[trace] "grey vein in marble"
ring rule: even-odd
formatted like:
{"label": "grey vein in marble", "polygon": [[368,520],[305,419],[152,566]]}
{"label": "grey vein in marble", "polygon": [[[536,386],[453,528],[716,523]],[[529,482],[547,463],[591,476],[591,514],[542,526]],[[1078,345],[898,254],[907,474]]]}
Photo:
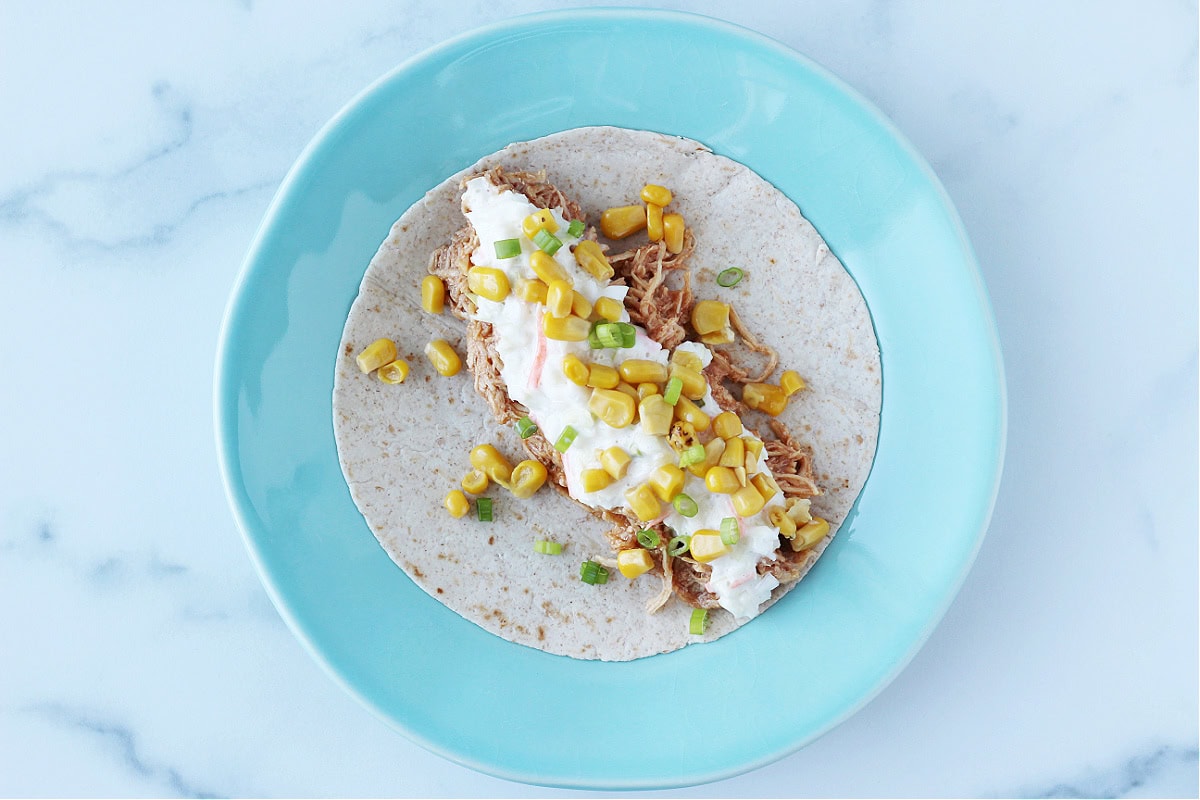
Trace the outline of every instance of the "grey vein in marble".
{"label": "grey vein in marble", "polygon": [[1057,783],[1049,787],[1026,789],[1008,796],[1038,798],[1121,798],[1144,786],[1164,770],[1172,766],[1183,764],[1200,765],[1200,750],[1195,745],[1185,746],[1173,746],[1163,745],[1147,754],[1136,756],[1113,768],[1097,772],[1070,782]]}

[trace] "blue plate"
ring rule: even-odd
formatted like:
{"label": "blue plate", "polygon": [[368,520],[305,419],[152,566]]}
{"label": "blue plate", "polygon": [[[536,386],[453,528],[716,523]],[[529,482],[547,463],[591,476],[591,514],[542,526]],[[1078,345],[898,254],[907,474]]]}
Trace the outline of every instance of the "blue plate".
{"label": "blue plate", "polygon": [[[956,593],[985,534],[1001,469],[1006,414],[1001,359],[988,299],[960,221],[934,173],[881,113],[824,69],[768,38],[703,17],[658,11],[584,10],[520,17],[453,39],[403,64],[357,97],[319,133],[284,180],[248,255],[225,318],[218,358],[215,398],[218,447],[229,497],[250,553],[278,610],[320,663],[354,696],[414,741],[452,760],[504,778],[563,787],[657,788],[713,781],[766,764],[799,748],[854,713],[896,676],[929,635]],[[445,177],[512,142],[599,123],[689,136],[753,168],[796,201],[859,283],[873,317],[882,353],[884,389],[881,431],[874,469],[848,523],[802,585],[754,623],[712,644],[627,663],[578,662],[509,643],[456,616],[418,589],[380,548],[353,504],[339,469],[331,421],[332,380],[341,330],[366,265],[397,216]]]}

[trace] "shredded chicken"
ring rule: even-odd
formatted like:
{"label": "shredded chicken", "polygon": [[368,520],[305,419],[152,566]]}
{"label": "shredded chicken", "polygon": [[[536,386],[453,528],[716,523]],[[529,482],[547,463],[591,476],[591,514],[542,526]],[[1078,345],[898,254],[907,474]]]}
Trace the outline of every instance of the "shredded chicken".
{"label": "shredded chicken", "polygon": [[[693,302],[688,262],[695,245],[690,229],[685,229],[683,250],[678,254],[669,254],[665,242],[649,243],[635,249],[608,256],[616,274],[629,288],[625,302],[631,321],[644,327],[648,335],[669,350],[685,340],[687,332],[683,323],[688,319]],[[668,278],[673,271],[681,275],[681,286],[675,290],[668,285]]]}
{"label": "shredded chicken", "polygon": [[808,447],[795,442],[788,429],[776,419],[771,419],[768,423],[778,439],[772,440],[764,440],[764,446],[767,456],[767,462],[784,497],[802,499],[816,496],[822,493],[814,480],[812,468],[812,452]]}

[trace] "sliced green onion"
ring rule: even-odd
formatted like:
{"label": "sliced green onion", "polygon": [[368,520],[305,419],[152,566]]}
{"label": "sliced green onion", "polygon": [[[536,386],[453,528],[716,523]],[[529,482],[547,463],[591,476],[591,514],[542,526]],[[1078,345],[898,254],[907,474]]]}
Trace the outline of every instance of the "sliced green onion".
{"label": "sliced green onion", "polygon": [[625,322],[612,323],[617,326],[620,332],[621,342],[619,347],[627,349],[634,347],[636,343],[637,330],[632,324]]}
{"label": "sliced green onion", "polygon": [[548,255],[553,255],[562,247],[562,242],[560,239],[543,228],[540,228],[533,237],[533,241],[536,246]]}
{"label": "sliced green onion", "polygon": [[592,349],[600,349],[604,346],[600,342],[598,336],[598,329],[601,324],[607,324],[598,320],[597,322],[593,323],[589,330],[588,339],[589,347]]}
{"label": "sliced green onion", "polygon": [[606,583],[609,576],[608,570],[594,561],[589,560],[582,562],[580,570],[580,577],[583,582],[593,585]]}
{"label": "sliced green onion", "polygon": [[739,540],[739,528],[736,518],[732,517],[727,517],[722,519],[720,529],[720,533],[722,541],[725,545],[735,545]]}
{"label": "sliced green onion", "polygon": [[476,499],[477,514],[479,521],[489,522],[493,521],[493,502],[491,498],[481,497]]}
{"label": "sliced green onion", "polygon": [[585,229],[585,223],[581,220],[572,220],[569,224],[567,230],[567,234],[572,237],[578,238],[581,237]]}
{"label": "sliced green onion", "polygon": [[561,453],[565,453],[569,448],[577,436],[577,431],[572,426],[568,425],[563,430],[554,445],[556,450]]}
{"label": "sliced green onion", "polygon": [[716,280],[718,285],[725,288],[729,288],[738,284],[744,276],[744,271],[736,267],[731,267],[724,270],[718,274]]}
{"label": "sliced green onion", "polygon": [[616,348],[620,346],[622,341],[621,334],[618,323],[600,323],[596,327],[597,338],[602,348]]}
{"label": "sliced green onion", "polygon": [[672,504],[677,512],[684,517],[694,517],[698,512],[698,505],[690,496],[684,493],[680,493],[672,499]]}
{"label": "sliced green onion", "polygon": [[516,428],[520,438],[527,439],[538,430],[537,426],[528,416],[524,416],[516,422]]}
{"label": "sliced green onion", "polygon": [[687,448],[681,453],[680,460],[680,466],[685,467],[705,461],[706,456],[706,452],[703,445],[697,443]]}
{"label": "sliced green onion", "polygon": [[494,249],[496,258],[501,259],[506,259],[514,257],[521,253],[521,248],[519,239],[514,238],[510,239],[497,240],[494,244]]}
{"label": "sliced green onion", "polygon": [[660,546],[661,542],[661,537],[657,531],[650,529],[645,529],[638,532],[636,536],[638,543],[643,547],[649,549],[654,549]]}
{"label": "sliced green onion", "polygon": [[668,555],[672,557],[677,557],[688,551],[690,547],[690,536],[685,535],[683,536],[676,536],[669,541],[667,548]]}
{"label": "sliced green onion", "polygon": [[557,555],[561,554],[563,548],[561,543],[545,540],[537,540],[534,544],[535,551],[542,554],[551,555]]}
{"label": "sliced green onion", "polygon": [[673,406],[677,403],[680,397],[682,389],[682,379],[677,376],[673,376],[668,381],[664,390],[663,399],[669,404]]}
{"label": "sliced green onion", "polygon": [[707,609],[693,609],[689,622],[689,633],[692,635],[703,635],[707,627]]}

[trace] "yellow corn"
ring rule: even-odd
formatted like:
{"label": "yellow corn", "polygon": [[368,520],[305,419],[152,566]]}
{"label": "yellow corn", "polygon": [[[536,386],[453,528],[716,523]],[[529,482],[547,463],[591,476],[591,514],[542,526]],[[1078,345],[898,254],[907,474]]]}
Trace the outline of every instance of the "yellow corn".
{"label": "yellow corn", "polygon": [[539,209],[541,210],[527,216],[522,223],[522,229],[525,236],[531,239],[534,237],[539,229],[543,229],[552,234],[557,232],[559,227],[552,214],[549,209]]}
{"label": "yellow corn", "polygon": [[619,391],[608,389],[593,389],[588,405],[588,410],[611,427],[618,428],[625,427],[632,423],[636,412],[636,405],[634,399]]}
{"label": "yellow corn", "polygon": [[654,520],[660,515],[661,507],[660,502],[649,485],[644,483],[625,492],[626,501],[637,518],[644,523]]}
{"label": "yellow corn", "polygon": [[763,383],[748,383],[743,387],[742,401],[746,406],[752,409],[760,410],[772,416],[777,416],[786,409],[788,402],[788,397],[784,390],[777,386]]}
{"label": "yellow corn", "polygon": [[648,184],[642,187],[640,194],[641,199],[648,204],[654,204],[661,207],[668,205],[672,202],[673,196],[670,190],[663,186],[651,184]]}
{"label": "yellow corn", "polygon": [[804,380],[798,373],[793,370],[786,370],[781,374],[780,381],[780,386],[788,397],[806,388],[806,384]]}
{"label": "yellow corn", "polygon": [[545,465],[539,461],[531,459],[527,459],[520,462],[512,469],[510,483],[508,487],[514,496],[521,499],[526,499],[533,496],[546,482],[548,474]]}
{"label": "yellow corn", "polygon": [[787,501],[787,514],[797,526],[802,526],[812,521],[811,510],[811,500],[807,499],[802,499],[792,498]]}
{"label": "yellow corn", "polygon": [[711,492],[722,494],[732,494],[741,488],[737,478],[732,469],[722,466],[714,466],[707,471],[704,478],[706,487]]}
{"label": "yellow corn", "polygon": [[731,500],[735,513],[741,517],[751,516],[761,511],[766,503],[753,484],[739,489],[731,495]]}
{"label": "yellow corn", "polygon": [[627,359],[621,363],[618,369],[622,378],[632,384],[647,383],[661,383],[667,380],[667,370],[665,366],[655,361],[644,359]]}
{"label": "yellow corn", "polygon": [[718,463],[722,466],[732,468],[740,467],[745,465],[745,451],[742,439],[735,437],[725,439],[726,447]]}
{"label": "yellow corn", "polygon": [[776,505],[769,509],[768,515],[772,525],[779,529],[781,535],[789,539],[793,538],[796,534],[797,530],[796,522],[790,517],[784,507]]}
{"label": "yellow corn", "polygon": [[486,267],[472,267],[467,274],[468,291],[499,303],[506,298],[510,291],[510,284],[506,274],[498,269]]}
{"label": "yellow corn", "polygon": [[726,445],[725,441],[717,437],[715,437],[704,445],[705,457],[701,462],[689,465],[688,470],[698,478],[704,479],[710,469],[718,465]]}
{"label": "yellow corn", "polygon": [[760,454],[763,448],[763,441],[756,437],[742,437],[747,452],[752,454],[757,458]]}
{"label": "yellow corn", "polygon": [[399,384],[404,382],[410,371],[409,365],[404,359],[398,359],[380,367],[376,373],[380,381],[386,384]]}
{"label": "yellow corn", "polygon": [[703,398],[708,388],[707,381],[702,372],[680,365],[674,365],[670,373],[671,377],[679,377],[682,383],[681,392],[684,397],[694,400]]}
{"label": "yellow corn", "polygon": [[586,386],[589,374],[589,367],[580,359],[574,354],[569,354],[562,359],[562,367],[564,375],[571,381],[580,386]]}
{"label": "yellow corn", "polygon": [[624,381],[619,381],[615,389],[627,395],[637,404],[641,399],[636,388],[630,384]]}
{"label": "yellow corn", "polygon": [[828,521],[818,517],[814,517],[811,522],[798,529],[795,536],[790,543],[793,551],[801,551],[809,548],[817,544],[828,535],[830,528]]}
{"label": "yellow corn", "polygon": [[642,398],[639,404],[639,412],[641,428],[648,435],[666,436],[670,433],[674,410],[663,398],[659,393]]}
{"label": "yellow corn", "polygon": [[581,472],[581,482],[583,491],[589,493],[601,490],[608,487],[612,483],[613,478],[605,469],[586,469]]}
{"label": "yellow corn", "polygon": [[514,292],[520,299],[526,302],[545,304],[548,292],[548,286],[539,279],[519,279],[516,285]]}
{"label": "yellow corn", "polygon": [[572,313],[584,319],[589,319],[592,313],[592,304],[581,294],[577,290],[572,293],[571,309]]}
{"label": "yellow corn", "polygon": [[460,490],[452,490],[445,495],[444,506],[453,518],[460,518],[467,514],[470,509],[470,504],[464,493]]}
{"label": "yellow corn", "polygon": [[600,462],[605,471],[614,479],[620,479],[624,477],[628,470],[631,460],[630,456],[620,447],[614,446],[608,448],[601,453]]}
{"label": "yellow corn", "polygon": [[702,529],[697,531],[692,535],[689,547],[692,559],[702,563],[708,563],[730,552],[730,547],[724,543],[719,532],[711,529]]}
{"label": "yellow corn", "polygon": [[730,310],[730,304],[712,300],[703,300],[696,303],[692,308],[691,317],[692,326],[697,333],[702,335],[717,332],[729,326]]}
{"label": "yellow corn", "polygon": [[617,556],[618,568],[622,575],[630,579],[634,579],[650,570],[654,565],[653,559],[648,551],[642,548],[631,548],[619,552]]}
{"label": "yellow corn", "polygon": [[641,205],[628,206],[611,208],[604,211],[601,216],[600,227],[604,236],[610,239],[622,239],[645,228],[647,220],[645,211]]}
{"label": "yellow corn", "polygon": [[603,250],[597,242],[585,239],[579,242],[574,249],[574,255],[576,262],[580,267],[599,280],[606,281],[613,277],[614,271]]}
{"label": "yellow corn", "polygon": [[449,344],[444,340],[438,339],[427,344],[424,349],[425,354],[434,368],[440,375],[449,377],[457,374],[461,368],[461,359]]}
{"label": "yellow corn", "polygon": [[661,394],[661,389],[658,384],[652,383],[640,383],[636,386],[639,401],[650,395]]}
{"label": "yellow corn", "polygon": [[724,439],[730,439],[734,437],[739,437],[743,431],[743,426],[738,416],[732,412],[726,411],[717,415],[713,420],[713,427],[714,433]]}
{"label": "yellow corn", "polygon": [[396,345],[392,340],[385,338],[380,338],[368,345],[356,358],[357,365],[362,373],[369,373],[376,369],[397,359],[397,350]]}
{"label": "yellow corn", "polygon": [[764,502],[769,501],[779,493],[779,488],[771,475],[761,472],[750,477],[751,484],[755,487],[763,498]]}
{"label": "yellow corn", "polygon": [[[685,450],[698,442],[695,429],[690,423],[680,420],[676,420],[670,424],[668,440],[672,448],[678,452]],[[668,405],[673,414],[674,408]]]}
{"label": "yellow corn", "polygon": [[649,477],[647,483],[658,498],[663,501],[670,502],[682,489],[685,477],[682,470],[674,464],[666,463],[657,468]]}
{"label": "yellow corn", "polygon": [[606,297],[599,297],[593,307],[594,314],[603,319],[610,322],[614,322],[621,321],[621,316],[623,308],[622,304],[614,298]]}
{"label": "yellow corn", "polygon": [[513,468],[506,458],[491,444],[485,444],[474,447],[470,452],[470,462],[473,467],[483,472],[487,477],[496,482],[503,484],[509,482]]}
{"label": "yellow corn", "polygon": [[750,484],[747,478],[748,470],[746,467],[736,467],[734,471],[740,485],[744,487]]}
{"label": "yellow corn", "polygon": [[548,285],[554,280],[562,280],[572,284],[572,280],[566,269],[552,257],[540,250],[535,250],[530,257],[530,266],[540,280]]}
{"label": "yellow corn", "polygon": [[422,279],[421,288],[421,302],[423,310],[432,314],[441,314],[444,308],[445,296],[445,286],[441,279],[433,275],[428,275]]}
{"label": "yellow corn", "polygon": [[735,336],[731,326],[716,332],[701,335],[700,339],[703,344],[711,346],[729,344],[735,342]]}
{"label": "yellow corn", "polygon": [[680,396],[674,408],[674,414],[676,418],[690,423],[696,431],[703,431],[708,429],[710,425],[710,417],[706,414],[691,400],[684,396]]}
{"label": "yellow corn", "polygon": [[589,365],[588,369],[589,371],[586,386],[591,388],[606,389],[615,389],[620,381],[617,370],[609,366],[594,363]]}
{"label": "yellow corn", "polygon": [[655,242],[660,241],[663,237],[663,211],[662,206],[652,203],[647,203],[646,208],[647,225],[646,225],[648,237],[651,242]]}
{"label": "yellow corn", "polygon": [[462,478],[461,483],[462,489],[466,492],[478,495],[486,491],[489,485],[489,479],[486,473],[480,468],[474,468]]}
{"label": "yellow corn", "polygon": [[[752,474],[758,471],[759,459],[759,455],[750,451],[747,443],[744,457],[745,458],[743,470],[743,474]],[[742,441],[748,443],[751,440],[743,439]]]}
{"label": "yellow corn", "polygon": [[672,254],[679,254],[683,251],[685,226],[683,217],[678,214],[665,214],[663,220],[664,238],[668,252]]}
{"label": "yellow corn", "polygon": [[574,292],[569,282],[562,280],[553,280],[548,285],[546,303],[546,313],[553,318],[563,319],[571,315]]}
{"label": "yellow corn", "polygon": [[547,338],[560,341],[586,341],[591,325],[584,319],[572,315],[562,319],[546,314],[543,318],[543,333]]}

